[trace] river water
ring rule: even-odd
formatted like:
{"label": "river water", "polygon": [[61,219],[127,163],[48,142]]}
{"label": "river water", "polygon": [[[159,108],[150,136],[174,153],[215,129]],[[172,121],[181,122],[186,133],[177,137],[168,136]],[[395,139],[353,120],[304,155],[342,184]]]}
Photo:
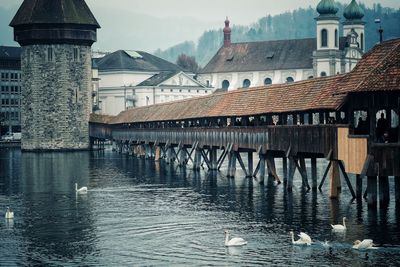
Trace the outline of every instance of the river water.
{"label": "river water", "polygon": [[[239,170],[235,179],[226,179],[224,170],[213,175],[203,171],[198,173],[169,164],[134,158],[110,151],[69,153],[22,153],[17,149],[1,149],[0,157],[0,266],[229,266],[286,266],[290,265],[319,266],[400,266],[400,207],[395,205],[393,194],[388,208],[372,210],[364,203],[351,202],[351,196],[344,184],[340,200],[329,200],[327,182],[321,192],[306,192],[301,189],[301,178],[296,176],[292,193],[287,193],[281,184],[260,186],[255,180],[243,178]],[[309,234],[315,243],[309,246],[293,246],[288,233],[292,228],[296,234],[303,231]],[[224,243],[224,229],[229,229],[234,237],[241,237],[249,242],[246,246],[238,248],[225,248]],[[371,237],[379,249],[363,251],[352,249],[352,241]],[[347,225],[348,230],[344,233],[332,233],[330,224],[341,222],[344,215],[348,218]],[[85,195],[75,195],[75,181],[81,186],[88,186],[89,192]],[[4,214],[7,206],[12,207],[15,213],[14,220],[4,220]],[[319,160],[321,174],[326,163]],[[321,245],[326,239],[329,243],[329,247]],[[278,162],[278,174],[282,170]]]}

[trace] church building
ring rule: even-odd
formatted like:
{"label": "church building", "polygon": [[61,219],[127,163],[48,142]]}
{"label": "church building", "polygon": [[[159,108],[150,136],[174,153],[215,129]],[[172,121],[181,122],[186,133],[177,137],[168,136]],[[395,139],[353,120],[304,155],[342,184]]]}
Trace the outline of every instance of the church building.
{"label": "church building", "polygon": [[363,55],[365,48],[365,23],[362,19],[365,14],[355,0],[351,0],[350,4],[344,9],[343,36],[339,38],[339,25],[340,19],[337,15],[338,9],[335,5],[334,0],[321,0],[317,6],[318,17],[315,18],[317,26],[316,38],[236,43],[231,43],[231,29],[229,25],[230,21],[226,19],[223,31],[224,37],[224,44],[210,61],[198,74],[198,81],[217,89],[230,90],[273,84],[286,83],[309,79],[314,77],[329,76],[348,72],[352,70]]}

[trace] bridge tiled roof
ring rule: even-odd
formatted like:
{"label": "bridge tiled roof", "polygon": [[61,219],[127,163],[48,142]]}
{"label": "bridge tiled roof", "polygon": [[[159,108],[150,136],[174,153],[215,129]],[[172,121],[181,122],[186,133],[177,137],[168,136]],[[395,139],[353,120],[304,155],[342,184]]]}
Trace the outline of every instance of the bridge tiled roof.
{"label": "bridge tiled roof", "polygon": [[347,94],[352,92],[400,90],[400,39],[388,41],[376,46],[368,53],[362,59],[352,72],[336,76],[316,78],[295,83],[272,85],[247,89],[240,89],[230,92],[216,93],[211,95],[131,109],[122,112],[108,123],[115,124],[138,122],[166,121],[213,117],[247,116],[274,113],[303,112],[317,110],[337,110],[345,101]]}
{"label": "bridge tiled roof", "polygon": [[137,122],[180,120],[208,117],[222,117],[237,116],[256,115],[268,113],[273,113],[327,109],[333,110],[339,106],[345,96],[339,95],[333,96],[340,80],[344,76],[336,76],[334,77],[327,77],[310,80],[289,84],[283,84],[245,89],[236,90],[231,92],[219,93],[206,96],[142,107],[135,108],[122,112],[111,121],[114,124]]}
{"label": "bridge tiled roof", "polygon": [[96,114],[92,113],[91,115],[90,113],[90,122],[93,123],[107,124],[111,122],[115,117],[115,116],[108,115],[104,115]]}
{"label": "bridge tiled roof", "polygon": [[377,45],[364,55],[363,58],[352,71],[344,77],[337,92],[339,93],[359,92],[372,91],[387,91],[400,90],[400,39],[393,39]]}

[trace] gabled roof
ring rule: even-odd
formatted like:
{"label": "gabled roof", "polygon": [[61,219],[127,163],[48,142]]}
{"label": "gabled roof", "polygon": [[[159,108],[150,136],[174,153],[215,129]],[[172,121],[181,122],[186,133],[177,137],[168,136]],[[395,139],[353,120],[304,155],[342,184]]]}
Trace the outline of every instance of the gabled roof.
{"label": "gabled roof", "polygon": [[[287,70],[285,69],[313,69],[313,53],[317,48],[317,43],[316,38],[308,38],[304,39],[283,40],[273,41],[248,42],[240,43],[233,43],[228,47],[221,47],[214,57],[210,61],[199,73],[201,74],[212,73],[235,72],[258,71]],[[344,50],[346,41],[345,37],[339,38],[339,49]]]}
{"label": "gabled roof", "polygon": [[100,27],[84,0],[24,0],[24,1],[17,12],[10,24],[13,27],[21,25],[40,24],[71,24],[92,25],[99,29]]}
{"label": "gabled roof", "polygon": [[368,53],[366,53],[353,70],[344,77],[336,93],[362,92],[367,91],[387,91],[400,90],[400,39],[394,39],[392,40],[386,41],[373,47]]}
{"label": "gabled roof", "polygon": [[0,59],[4,60],[20,60],[21,58],[21,54],[22,50],[21,47],[2,46],[0,46]]}
{"label": "gabled roof", "polygon": [[134,71],[148,71],[152,72],[167,71],[180,71],[181,69],[176,65],[165,60],[145,52],[139,51],[118,50],[118,51],[111,53],[96,61],[100,71],[121,71],[125,70]]}
{"label": "gabled roof", "polygon": [[137,85],[138,86],[157,86],[161,84],[163,82],[174,76],[179,73],[181,72],[179,71],[164,71],[154,75],[153,76]]}

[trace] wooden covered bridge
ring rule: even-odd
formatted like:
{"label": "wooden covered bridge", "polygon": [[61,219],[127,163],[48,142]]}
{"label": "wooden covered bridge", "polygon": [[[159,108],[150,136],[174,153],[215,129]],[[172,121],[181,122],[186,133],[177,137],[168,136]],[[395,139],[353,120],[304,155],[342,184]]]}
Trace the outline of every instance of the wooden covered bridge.
{"label": "wooden covered bridge", "polygon": [[[341,185],[340,172],[354,197],[362,198],[362,181],[367,177],[367,189],[365,193],[370,205],[375,206],[378,198],[384,204],[389,202],[389,176],[395,176],[396,201],[400,201],[400,129],[399,125],[400,103],[400,38],[379,44],[366,54],[353,71],[347,74],[313,79],[294,83],[274,85],[234,91],[126,110],[115,117],[92,115],[90,123],[90,134],[94,144],[102,140],[112,140],[119,144],[120,151],[136,151],[145,150],[147,155],[157,157],[164,156],[170,162],[177,160],[182,167],[191,161],[194,170],[198,170],[203,163],[211,170],[219,170],[224,161],[228,163],[227,176],[233,177],[238,163],[248,177],[256,177],[263,184],[266,171],[278,182],[283,182],[288,190],[292,189],[295,171],[299,170],[304,187],[316,189],[318,185],[317,176],[317,158],[324,158],[330,162],[319,182],[319,188],[329,174],[330,196],[335,198]],[[311,187],[307,178],[306,159],[311,161]],[[275,167],[276,158],[282,159],[283,172],[278,174]],[[355,191],[346,173],[357,174]],[[258,155],[257,161],[253,163],[254,152]]]}

